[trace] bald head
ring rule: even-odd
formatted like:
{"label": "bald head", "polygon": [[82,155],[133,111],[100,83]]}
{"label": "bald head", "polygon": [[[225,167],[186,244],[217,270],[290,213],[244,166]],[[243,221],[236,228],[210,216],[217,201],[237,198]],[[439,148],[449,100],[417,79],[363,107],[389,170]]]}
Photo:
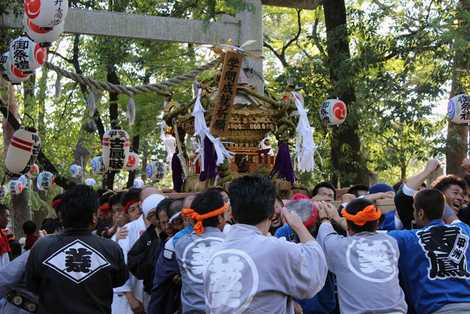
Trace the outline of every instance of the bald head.
{"label": "bald head", "polygon": [[142,201],[146,199],[149,196],[153,194],[162,194],[157,188],[153,187],[147,187],[142,190],[140,194],[140,200]]}

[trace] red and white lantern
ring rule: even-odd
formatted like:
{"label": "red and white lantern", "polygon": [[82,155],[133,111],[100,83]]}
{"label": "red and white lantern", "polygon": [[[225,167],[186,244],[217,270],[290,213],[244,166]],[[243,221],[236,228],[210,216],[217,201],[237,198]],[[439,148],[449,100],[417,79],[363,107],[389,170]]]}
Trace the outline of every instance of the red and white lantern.
{"label": "red and white lantern", "polygon": [[28,73],[26,73],[15,67],[15,66],[12,61],[13,61],[10,53],[7,53],[7,57],[5,63],[3,67],[4,71],[4,78],[8,80],[10,83],[15,84],[19,84],[22,82],[27,80],[32,75]]}
{"label": "red and white lantern", "polygon": [[68,11],[68,0],[24,0],[24,14],[35,24],[42,27],[54,27],[64,22]]}
{"label": "red and white lantern", "polygon": [[129,151],[129,137],[127,132],[123,130],[119,129],[113,129],[106,132],[103,137],[102,144],[102,150],[103,162],[105,169],[112,171],[118,171],[123,169],[126,165],[128,159]]}
{"label": "red and white lantern", "polygon": [[36,131],[22,128],[21,128],[14,132],[9,144],[5,160],[6,169],[13,174],[25,174],[29,172],[31,167],[35,162],[40,150],[41,141]]}
{"label": "red and white lantern", "polygon": [[12,64],[18,69],[26,73],[30,73],[42,66],[46,58],[47,52],[46,48],[42,47],[39,43],[33,42],[30,38],[23,36],[25,37],[19,37],[14,40],[10,43],[10,55],[12,59]]}
{"label": "red and white lantern", "polygon": [[128,155],[128,156],[125,169],[128,171],[132,171],[136,170],[139,166],[140,162],[140,159],[138,154],[134,152],[130,152]]}
{"label": "red and white lantern", "polygon": [[37,25],[31,20],[24,16],[23,22],[25,31],[28,36],[35,42],[40,43],[44,46],[49,44],[57,40],[64,31],[64,22],[52,28],[46,27],[42,27]]}
{"label": "red and white lantern", "polygon": [[320,116],[321,120],[325,122],[329,125],[339,125],[343,123],[346,119],[347,115],[347,108],[346,104],[342,101],[338,99],[328,99],[321,105],[320,110]]}

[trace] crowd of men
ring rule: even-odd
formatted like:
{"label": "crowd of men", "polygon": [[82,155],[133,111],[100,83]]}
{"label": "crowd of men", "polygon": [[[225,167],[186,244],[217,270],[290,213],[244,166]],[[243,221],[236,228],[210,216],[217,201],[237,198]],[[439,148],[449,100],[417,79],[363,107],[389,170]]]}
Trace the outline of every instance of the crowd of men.
{"label": "crowd of men", "polygon": [[[77,185],[55,197],[53,204],[57,217],[37,228],[31,221],[24,225],[26,237],[22,254],[11,260],[11,248],[4,232],[0,232],[0,313],[38,313],[42,314],[109,313],[115,314],[146,313],[150,314],[199,313],[229,314],[234,313],[303,313],[307,314],[412,313],[425,314],[470,313],[470,201],[469,186],[465,179],[452,175],[441,176],[428,187],[425,183],[440,166],[438,161],[430,160],[423,171],[394,186],[383,184],[353,186],[337,200],[336,189],[330,183],[322,182],[309,193],[296,193],[288,200],[280,199],[271,178],[254,175],[240,177],[230,183],[228,190],[216,187],[181,198],[169,198],[154,187],[136,188],[118,192],[108,191],[97,192],[85,185]],[[384,212],[376,204],[379,199],[394,199],[395,210]],[[8,225],[8,208],[0,205],[0,229]],[[464,161],[463,167],[470,171],[470,161]]]}

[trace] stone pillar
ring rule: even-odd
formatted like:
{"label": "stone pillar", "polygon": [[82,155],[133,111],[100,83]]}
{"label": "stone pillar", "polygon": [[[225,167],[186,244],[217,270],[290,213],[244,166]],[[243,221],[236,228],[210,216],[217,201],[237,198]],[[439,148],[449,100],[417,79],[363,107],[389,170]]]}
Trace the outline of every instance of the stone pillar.
{"label": "stone pillar", "polygon": [[[240,22],[240,31],[239,44],[241,45],[250,40],[254,40],[256,42],[244,48],[246,50],[262,57],[263,39],[263,16],[261,0],[244,0],[236,17]],[[261,58],[245,58],[243,69],[250,69],[245,71],[248,79],[248,83],[256,87],[256,90],[263,95],[264,88],[263,61]]]}

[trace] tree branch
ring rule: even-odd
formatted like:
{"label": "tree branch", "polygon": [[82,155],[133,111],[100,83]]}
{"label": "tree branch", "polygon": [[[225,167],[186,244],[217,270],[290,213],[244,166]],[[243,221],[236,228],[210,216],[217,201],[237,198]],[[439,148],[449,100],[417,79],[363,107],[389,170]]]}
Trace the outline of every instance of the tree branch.
{"label": "tree branch", "polygon": [[283,46],[281,53],[285,59],[285,53],[286,51],[292,43],[297,42],[301,34],[302,29],[301,24],[301,11],[299,8],[297,11],[297,27],[298,27],[296,35]]}
{"label": "tree branch", "polygon": [[52,50],[49,50],[48,53],[59,57],[65,61],[73,65],[73,60],[66,57],[62,55],[56,51]]}
{"label": "tree branch", "polygon": [[284,67],[288,67],[287,61],[286,61],[284,56],[277,52],[267,41],[263,41],[263,46],[269,49],[280,61],[283,66]]}
{"label": "tree branch", "polygon": [[311,36],[315,45],[319,51],[322,56],[323,59],[327,61],[328,57],[322,45],[318,36],[318,30],[319,18],[317,15],[315,18],[314,24],[312,28],[312,32]]}

